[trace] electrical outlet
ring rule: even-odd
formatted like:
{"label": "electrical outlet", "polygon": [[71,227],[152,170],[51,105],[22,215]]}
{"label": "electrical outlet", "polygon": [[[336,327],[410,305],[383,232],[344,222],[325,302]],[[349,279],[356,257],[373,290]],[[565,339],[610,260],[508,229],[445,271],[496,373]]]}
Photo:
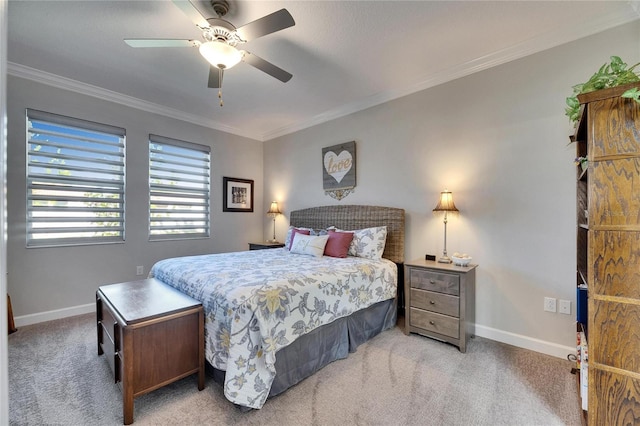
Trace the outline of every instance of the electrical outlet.
{"label": "electrical outlet", "polygon": [[544,311],[552,312],[556,312],[557,308],[556,307],[556,298],[545,297],[544,300]]}
{"label": "electrical outlet", "polygon": [[562,314],[565,314],[570,315],[571,313],[571,302],[568,300],[561,300],[563,299],[559,300],[559,307],[558,312]]}
{"label": "electrical outlet", "polygon": [[136,275],[139,276],[143,275],[144,273],[144,267],[142,266],[136,266]]}

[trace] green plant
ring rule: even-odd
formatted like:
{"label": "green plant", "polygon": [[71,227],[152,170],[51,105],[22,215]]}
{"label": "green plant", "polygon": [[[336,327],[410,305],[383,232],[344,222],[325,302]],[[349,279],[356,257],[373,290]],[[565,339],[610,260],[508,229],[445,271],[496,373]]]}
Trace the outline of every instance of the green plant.
{"label": "green plant", "polygon": [[582,163],[588,162],[588,157],[584,156],[579,156],[581,157],[577,157],[574,161],[576,165],[582,165]]}
{"label": "green plant", "polygon": [[621,96],[621,97],[628,98],[632,99],[639,103],[640,103],[640,91],[637,87],[628,90],[624,92]]}
{"label": "green plant", "polygon": [[[615,87],[626,84],[636,82],[640,82],[640,76],[634,70],[640,63],[627,68],[627,64],[622,61],[620,57],[616,56],[611,56],[611,62],[603,65],[587,82],[573,86],[573,93],[571,97],[566,98],[567,107],[565,111],[570,120],[574,122],[578,121],[580,104],[576,95],[587,93],[598,90]],[[624,92],[621,96],[627,98],[633,99],[640,104],[640,92],[637,87]]]}
{"label": "green plant", "polygon": [[580,157],[575,158],[574,163],[578,166],[580,166],[584,171],[588,166],[588,157],[584,156],[580,156]]}

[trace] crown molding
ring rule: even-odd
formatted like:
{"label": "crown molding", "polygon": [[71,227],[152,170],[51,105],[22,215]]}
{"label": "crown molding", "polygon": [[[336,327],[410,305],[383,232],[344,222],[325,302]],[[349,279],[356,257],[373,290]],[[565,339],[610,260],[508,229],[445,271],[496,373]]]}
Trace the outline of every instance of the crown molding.
{"label": "crown molding", "polygon": [[220,131],[262,141],[262,135],[244,131],[240,129],[222,124],[216,121],[150,102],[92,85],[12,62],[8,62],[7,70],[8,74],[51,86],[94,97],[99,99],[116,103],[148,112],[176,119]]}
{"label": "crown molding", "polygon": [[493,53],[459,64],[436,73],[427,75],[418,83],[402,89],[382,92],[322,113],[315,116],[308,120],[275,129],[262,135],[262,139],[266,141],[336,119],[393,100],[463,77],[564,44],[640,19],[640,1],[631,1],[627,11],[598,17],[587,25],[575,26],[568,25],[564,28],[530,39]]}

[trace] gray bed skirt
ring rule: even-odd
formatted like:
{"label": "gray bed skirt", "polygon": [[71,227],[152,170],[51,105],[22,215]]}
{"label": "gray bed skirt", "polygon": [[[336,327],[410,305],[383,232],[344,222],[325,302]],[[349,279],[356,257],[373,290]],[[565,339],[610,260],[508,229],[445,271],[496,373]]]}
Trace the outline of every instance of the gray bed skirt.
{"label": "gray bed skirt", "polygon": [[[377,303],[365,309],[320,327],[309,333],[298,338],[290,345],[278,351],[276,355],[276,376],[272,385],[269,397],[278,395],[321,369],[335,360],[347,358],[348,354],[356,351],[358,346],[382,332],[395,326],[397,321],[397,304],[395,298]],[[214,368],[207,362],[207,370],[217,383],[224,384],[225,372]]]}

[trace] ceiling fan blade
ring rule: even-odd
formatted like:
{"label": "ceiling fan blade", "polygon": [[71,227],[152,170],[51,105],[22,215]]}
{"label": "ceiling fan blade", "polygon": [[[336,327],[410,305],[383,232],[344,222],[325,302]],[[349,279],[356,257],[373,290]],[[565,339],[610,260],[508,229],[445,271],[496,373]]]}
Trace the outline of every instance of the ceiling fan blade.
{"label": "ceiling fan blade", "polygon": [[294,19],[286,9],[282,9],[278,11],[251,22],[237,29],[236,32],[241,39],[245,41],[249,41],[268,34],[282,30],[295,25]]}
{"label": "ceiling fan blade", "polygon": [[183,13],[189,17],[189,18],[194,24],[202,29],[208,28],[209,26],[208,22],[190,1],[182,0],[173,0],[173,2]]}
{"label": "ceiling fan blade", "polygon": [[246,51],[243,51],[243,56],[242,61],[247,63],[281,81],[286,83],[292,78],[292,74],[289,73],[269,62],[261,58]]}
{"label": "ceiling fan blade", "polygon": [[208,87],[211,88],[221,88],[222,82],[221,74],[219,69],[213,66],[210,66],[210,70],[208,82]]}
{"label": "ceiling fan blade", "polygon": [[176,39],[124,39],[125,43],[130,46],[136,48],[145,48],[152,47],[150,48],[161,47],[197,47],[201,44],[199,40]]}

